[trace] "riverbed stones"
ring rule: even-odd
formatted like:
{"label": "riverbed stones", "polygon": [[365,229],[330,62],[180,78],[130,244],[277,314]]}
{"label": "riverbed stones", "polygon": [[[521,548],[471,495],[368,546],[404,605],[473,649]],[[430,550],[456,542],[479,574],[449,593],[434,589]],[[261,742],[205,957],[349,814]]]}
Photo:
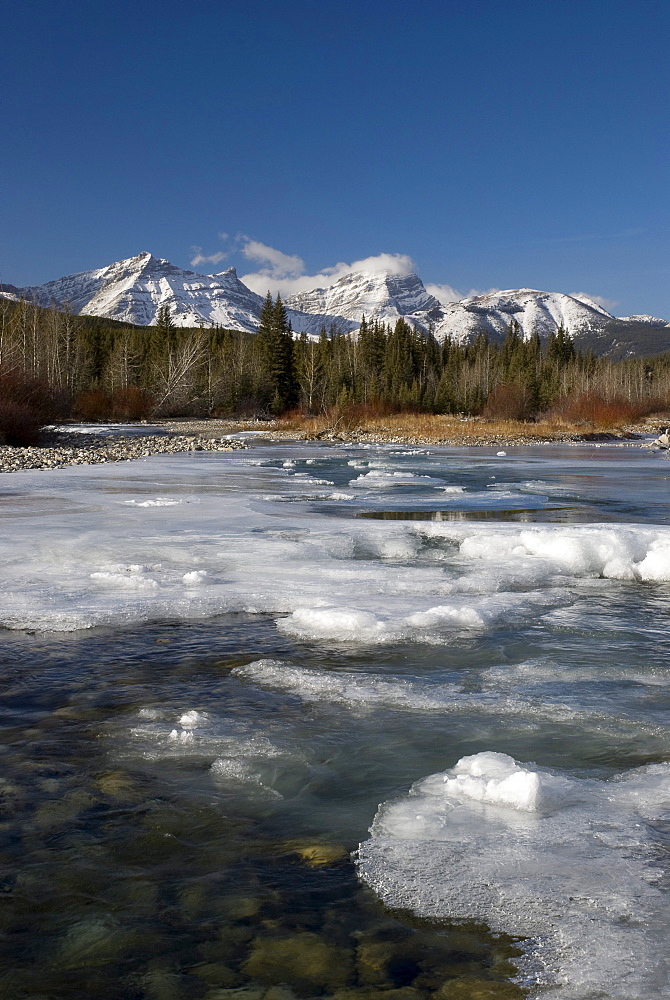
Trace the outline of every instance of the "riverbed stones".
{"label": "riverbed stones", "polygon": [[24,804],[25,798],[25,794],[24,790],[4,777],[0,777],[0,815],[12,813]]}
{"label": "riverbed stones", "polygon": [[85,465],[134,460],[160,454],[175,454],[183,452],[206,451],[230,452],[248,447],[243,441],[222,437],[218,438],[167,433],[108,436],[93,433],[79,433],[61,430],[45,432],[42,443],[38,446],[22,447],[0,445],[0,473],[34,469],[57,469],[75,465]]}
{"label": "riverbed stones", "polygon": [[426,927],[419,932],[389,921],[371,929],[357,932],[356,965],[357,979],[360,984],[372,988],[384,989],[408,986],[433,993],[446,981],[481,974],[482,961],[490,957],[490,950],[479,944],[473,936],[462,933],[455,929],[446,932]]}
{"label": "riverbed stones", "polygon": [[82,813],[96,804],[96,799],[84,789],[76,789],[58,798],[48,799],[36,808],[33,814],[33,821],[40,830],[45,831],[70,828],[75,824],[78,818]]}
{"label": "riverbed stones", "polygon": [[95,917],[80,921],[72,925],[61,940],[58,958],[58,964],[63,968],[74,969],[102,965],[114,960],[129,943],[129,936],[111,919]]}
{"label": "riverbed stones", "polygon": [[143,999],[148,1000],[180,1000],[184,996],[183,987],[183,977],[170,968],[163,959],[157,959],[150,963],[142,982],[143,990]]}
{"label": "riverbed stones", "polygon": [[228,964],[238,962],[242,954],[246,954],[248,950],[247,946],[254,936],[254,928],[246,924],[234,925],[226,924],[221,928],[218,939],[209,941],[203,941],[198,947],[198,952],[204,962]]}
{"label": "riverbed stones", "polygon": [[331,1000],[430,1000],[430,995],[423,991],[410,986],[390,989],[376,989],[367,987],[341,990],[335,992]]}
{"label": "riverbed stones", "polygon": [[314,842],[290,841],[285,843],[284,847],[287,851],[298,854],[303,862],[309,866],[315,868],[326,867],[348,858],[350,854],[343,845],[337,844]]}
{"label": "riverbed stones", "polygon": [[220,902],[218,909],[221,915],[231,921],[246,920],[254,917],[260,912],[263,902],[260,897],[249,895],[238,895],[234,896],[224,897]]}
{"label": "riverbed stones", "polygon": [[300,991],[317,991],[332,990],[347,985],[351,980],[353,973],[352,954],[346,949],[328,944],[315,933],[305,932],[290,936],[272,937],[257,937],[253,942],[248,957],[242,969],[250,978],[273,984],[290,984]]}
{"label": "riverbed stones", "polygon": [[522,1000],[526,994],[521,988],[512,983],[503,983],[479,979],[448,980],[435,994],[435,1000]]}

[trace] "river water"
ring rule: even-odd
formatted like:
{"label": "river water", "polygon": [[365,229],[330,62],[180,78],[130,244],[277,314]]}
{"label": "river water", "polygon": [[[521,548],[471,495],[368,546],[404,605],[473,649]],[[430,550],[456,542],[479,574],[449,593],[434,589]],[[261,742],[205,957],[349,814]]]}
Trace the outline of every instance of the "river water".
{"label": "river water", "polygon": [[271,444],[254,439],[248,452],[154,456],[143,461],[13,474],[0,483],[1,551],[0,985],[7,997],[247,1000],[335,997],[339,1000],[477,1000],[531,996],[649,1000],[670,996],[667,951],[670,857],[670,538],[667,458],[638,447],[556,446],[494,450]]}

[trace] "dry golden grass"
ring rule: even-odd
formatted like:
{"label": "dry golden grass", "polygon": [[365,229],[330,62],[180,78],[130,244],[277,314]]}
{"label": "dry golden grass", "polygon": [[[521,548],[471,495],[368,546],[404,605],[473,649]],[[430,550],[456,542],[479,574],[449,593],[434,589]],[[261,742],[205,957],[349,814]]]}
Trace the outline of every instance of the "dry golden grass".
{"label": "dry golden grass", "polygon": [[[585,421],[574,422],[559,416],[549,417],[532,422],[414,413],[409,412],[381,415],[371,415],[346,411],[310,416],[293,414],[275,422],[276,431],[309,439],[327,438],[332,436],[374,440],[390,440],[406,443],[443,443],[461,445],[528,443],[546,441],[575,439],[602,432],[604,428]],[[607,431],[624,434],[625,421],[608,425]]]}

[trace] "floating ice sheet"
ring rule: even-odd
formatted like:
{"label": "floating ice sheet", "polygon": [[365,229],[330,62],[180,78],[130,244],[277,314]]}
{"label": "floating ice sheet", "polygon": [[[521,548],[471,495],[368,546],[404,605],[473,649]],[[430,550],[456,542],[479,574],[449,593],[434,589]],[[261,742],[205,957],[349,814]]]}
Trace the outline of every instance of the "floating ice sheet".
{"label": "floating ice sheet", "polygon": [[518,982],[531,987],[532,996],[540,996],[548,985],[555,1000],[583,1000],[594,997],[657,1000],[670,996],[667,931],[670,914],[670,898],[667,887],[669,859],[670,764],[657,764],[637,769],[608,781],[570,777],[518,762],[503,753],[485,752],[460,759],[455,767],[417,782],[405,797],[382,804],[373,822],[370,839],[359,847],[359,872],[389,906],[409,909],[424,917],[483,921],[495,932],[523,936]]}
{"label": "floating ice sheet", "polygon": [[[277,614],[281,630],[303,639],[371,643],[405,641],[447,642],[460,629],[488,629],[511,611],[523,621],[525,614],[543,614],[564,606],[585,580],[602,578],[632,583],[670,582],[670,528],[638,525],[538,524],[527,527],[499,523],[369,521],[317,516],[313,500],[326,500],[346,513],[358,490],[318,486],[294,471],[309,458],[265,459],[252,456],[209,454],[203,457],[163,456],[122,467],[75,467],[55,472],[27,472],[11,482],[30,502],[59,493],[58,517],[20,519],[20,500],[13,491],[2,527],[0,566],[0,625],[11,628],[74,630],[101,624],[128,624],[164,618],[191,619],[237,611]],[[365,476],[387,484],[386,496],[393,495],[394,483],[434,484],[437,479],[395,465],[408,459],[387,454],[387,461],[365,465]],[[349,481],[351,469],[344,450],[332,480]]]}
{"label": "floating ice sheet", "polygon": [[114,753],[124,758],[135,758],[159,768],[171,761],[193,765],[199,773],[206,764],[212,779],[218,786],[228,785],[235,791],[262,792],[266,797],[281,798],[281,794],[271,787],[272,769],[267,766],[281,760],[286,765],[303,761],[303,754],[284,733],[278,740],[268,737],[261,726],[233,717],[196,709],[179,710],[148,706],[140,710],[129,725],[118,727],[118,721],[108,727],[108,735]]}
{"label": "floating ice sheet", "polygon": [[[578,689],[569,678],[563,679],[557,666],[532,662],[501,666],[478,672],[462,673],[459,679],[445,683],[419,677],[320,669],[300,666],[282,660],[266,658],[233,669],[233,675],[255,686],[288,694],[312,705],[340,705],[355,713],[386,711],[413,713],[513,719],[525,729],[539,727],[547,723],[577,724],[588,730],[610,735],[614,739],[648,736],[660,738],[662,745],[667,745],[667,728],[650,719],[647,705],[638,703],[625,684],[615,695],[609,687],[607,693],[591,696]],[[533,681],[539,679],[546,681],[538,691]],[[587,676],[592,681],[599,677],[596,671],[591,671]]]}

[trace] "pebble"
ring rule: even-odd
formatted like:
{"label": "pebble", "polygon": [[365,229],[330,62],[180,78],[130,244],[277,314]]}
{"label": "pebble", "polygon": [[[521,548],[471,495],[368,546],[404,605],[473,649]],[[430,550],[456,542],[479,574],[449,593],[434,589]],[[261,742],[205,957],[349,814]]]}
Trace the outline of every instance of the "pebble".
{"label": "pebble", "polygon": [[134,460],[160,454],[173,454],[191,451],[215,451],[228,452],[248,447],[243,441],[226,437],[218,438],[172,434],[103,437],[94,433],[81,433],[62,431],[53,431],[45,434],[43,444],[28,447],[0,446],[0,474],[32,469],[40,470],[61,468],[74,465],[85,465]]}

